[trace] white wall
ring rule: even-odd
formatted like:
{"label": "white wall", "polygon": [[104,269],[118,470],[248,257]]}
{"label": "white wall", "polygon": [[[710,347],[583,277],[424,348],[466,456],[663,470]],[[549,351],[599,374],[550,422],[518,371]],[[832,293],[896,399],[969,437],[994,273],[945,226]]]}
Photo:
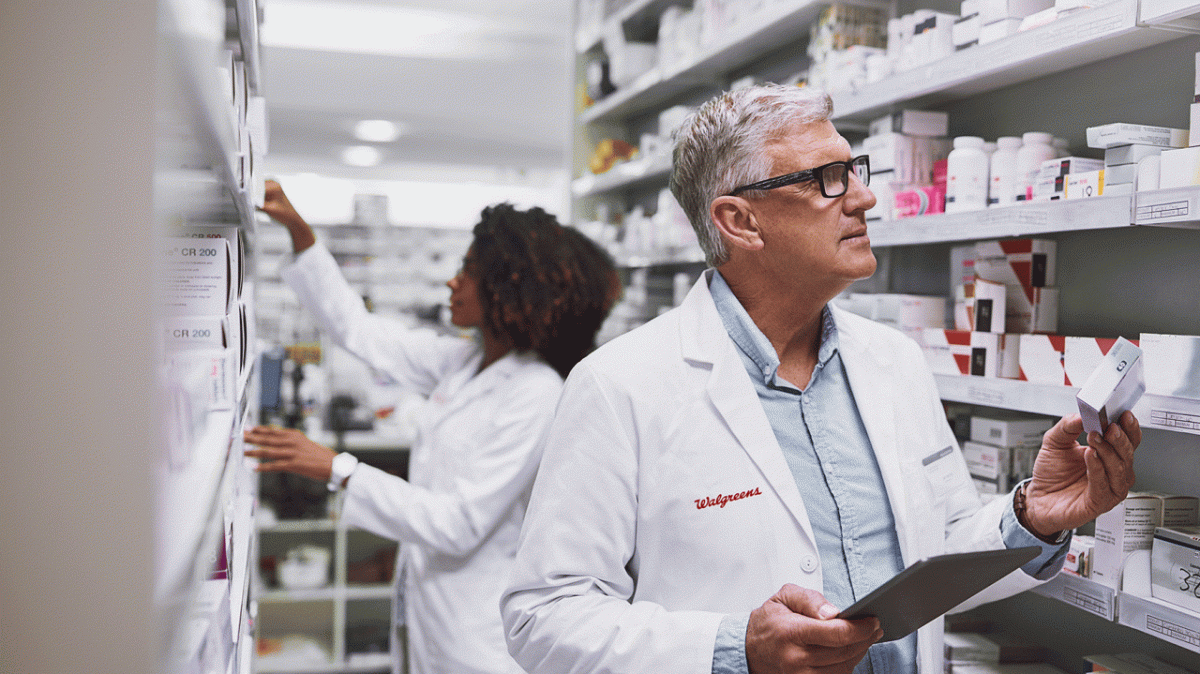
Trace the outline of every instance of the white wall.
{"label": "white wall", "polygon": [[153,568],[152,423],[149,268],[156,2],[152,0],[7,0],[0,4],[0,204],[0,321],[0,476],[0,671],[25,674],[84,672],[157,672],[151,596]]}

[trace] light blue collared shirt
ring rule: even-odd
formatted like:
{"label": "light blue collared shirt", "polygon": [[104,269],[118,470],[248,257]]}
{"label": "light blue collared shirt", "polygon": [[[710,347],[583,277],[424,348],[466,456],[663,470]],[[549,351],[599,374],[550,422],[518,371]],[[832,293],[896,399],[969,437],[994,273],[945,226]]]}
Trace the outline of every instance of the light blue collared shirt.
{"label": "light blue collared shirt", "polygon": [[[709,288],[721,320],[737,348],[804,500],[816,540],[823,574],[823,594],[834,605],[843,609],[882,584],[904,568],[894,519],[880,470],[856,404],[839,354],[837,327],[827,306],[822,313],[822,332],[817,364],[804,390],[776,375],[780,364],[774,348],[750,318],[719,272],[714,271]],[[748,613],[726,616],[718,633],[713,660],[713,674],[747,674],[745,650]],[[873,645],[854,673],[916,674],[916,634],[895,641]],[[1006,547],[1040,546],[1043,554],[1022,568],[1032,576],[1048,578],[1061,567],[1067,544],[1046,545],[1020,527],[1010,507],[1000,523]]]}

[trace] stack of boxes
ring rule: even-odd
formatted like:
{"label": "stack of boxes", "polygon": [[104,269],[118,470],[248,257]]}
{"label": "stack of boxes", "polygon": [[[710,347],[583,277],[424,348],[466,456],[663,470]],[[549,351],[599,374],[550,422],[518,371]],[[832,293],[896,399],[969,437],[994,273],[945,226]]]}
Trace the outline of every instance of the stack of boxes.
{"label": "stack of boxes", "polygon": [[1136,190],[1146,190],[1200,184],[1200,147],[1188,147],[1190,133],[1185,129],[1122,123],[1114,123],[1086,129],[1088,146],[1105,150],[1103,189],[1105,194],[1128,194]]}
{"label": "stack of boxes", "polygon": [[1108,512],[1097,517],[1095,524],[1094,548],[1091,553],[1091,579],[1115,590],[1122,590],[1122,571],[1131,552],[1152,550],[1156,527],[1176,528],[1197,525],[1198,501],[1196,497],[1150,492],[1131,492],[1126,499]]}
{"label": "stack of boxes", "polygon": [[870,157],[872,178],[871,188],[877,199],[876,206],[866,214],[868,219],[892,219],[920,214],[943,212],[945,196],[945,160],[951,148],[951,141],[948,137],[948,114],[944,112],[916,110],[905,110],[876,119],[870,124],[869,134],[862,144],[862,152]]}
{"label": "stack of boxes", "polygon": [[997,495],[1006,493],[1017,483],[1032,476],[1033,463],[1041,446],[1043,436],[1055,423],[1055,419],[1032,415],[991,413],[972,415],[970,426],[970,440],[962,442],[962,451],[972,478],[981,496],[986,500]]}
{"label": "stack of boxes", "polygon": [[1057,290],[1055,286],[1055,241],[1039,239],[1013,239],[997,241],[982,241],[970,246],[956,247],[952,253],[952,280],[955,290],[954,330],[924,330],[921,342],[931,367],[937,374],[970,374],[987,377],[1022,378],[1020,356],[1021,340],[1028,335],[1045,336],[1057,329]]}
{"label": "stack of boxes", "polygon": [[1042,163],[1032,187],[1031,201],[1051,201],[1070,198],[1084,198],[1103,194],[1103,184],[1100,172],[1106,167],[1104,161],[1090,158],[1068,156],[1054,159]]}

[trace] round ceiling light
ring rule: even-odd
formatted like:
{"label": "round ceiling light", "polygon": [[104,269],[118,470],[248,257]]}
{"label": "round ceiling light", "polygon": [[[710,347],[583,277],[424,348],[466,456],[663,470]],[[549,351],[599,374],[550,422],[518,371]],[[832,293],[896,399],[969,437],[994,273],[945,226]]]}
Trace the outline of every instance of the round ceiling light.
{"label": "round ceiling light", "polygon": [[381,153],[376,148],[369,146],[351,146],[344,149],[341,154],[343,163],[351,166],[364,167],[369,167],[377,165],[381,159]]}
{"label": "round ceiling light", "polygon": [[390,142],[396,140],[401,134],[401,129],[396,123],[385,120],[364,120],[356,123],[354,130],[354,134],[357,139],[368,142]]}

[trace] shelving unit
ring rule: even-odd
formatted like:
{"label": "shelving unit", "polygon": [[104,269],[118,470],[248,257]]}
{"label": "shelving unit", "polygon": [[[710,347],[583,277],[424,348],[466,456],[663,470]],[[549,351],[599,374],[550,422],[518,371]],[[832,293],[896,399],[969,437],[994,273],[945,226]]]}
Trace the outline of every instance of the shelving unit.
{"label": "shelving unit", "polygon": [[[330,582],[312,589],[288,589],[270,581],[269,575],[259,571],[257,599],[259,607],[258,630],[265,643],[286,643],[289,638],[301,638],[320,647],[321,657],[317,660],[315,651],[282,653],[260,657],[254,670],[262,674],[336,673],[362,674],[391,671],[392,661],[388,648],[394,591],[391,577],[364,583],[354,565],[366,564],[373,570],[385,555],[390,563],[395,559],[396,542],[356,529],[349,529],[334,518],[277,521],[258,527],[261,559],[283,560],[289,550],[299,545],[316,545],[331,550]],[[408,450],[390,438],[359,431],[347,433],[345,447],[367,464],[404,473]],[[314,436],[315,441],[332,447],[335,442],[330,434]],[[335,512],[340,506],[339,497],[331,497],[330,510]]]}
{"label": "shelving unit", "polygon": [[[981,47],[970,47],[941,60],[853,90],[834,93],[834,124],[854,143],[872,119],[904,107],[948,111],[951,135],[999,136],[1044,129],[1069,140],[1075,153],[1086,154],[1085,128],[1118,121],[1186,128],[1196,52],[1200,50],[1200,6],[1192,0],[1115,0]],[[867,223],[880,265],[875,277],[850,289],[948,296],[949,249],[960,242],[1026,236],[1057,240],[1061,335],[1136,338],[1140,332],[1200,334],[1200,274],[1194,261],[1200,250],[1200,187],[1076,201],[1025,204],[962,214],[943,214]],[[636,143],[641,134],[655,131],[656,113],[673,105],[696,105],[744,77],[777,82],[807,67],[805,52],[809,26],[820,8],[806,3],[781,1],[725,32],[719,43],[701,47],[698,58],[668,70],[654,69],[578,114],[575,142],[574,218],[584,223],[639,206],[648,207],[669,179],[669,160],[664,156],[639,158],[597,176],[590,175],[586,164],[594,143],[606,136]],[[1198,616],[1133,594],[1112,591],[1084,579],[1063,577],[1044,587],[1035,600],[1023,595],[988,606],[1002,626],[1062,652],[1065,667],[1090,652],[1140,650],[1194,670],[1200,668],[1200,647],[1194,639]],[[1200,496],[1200,432],[1200,401],[1146,395],[1135,409],[1146,436],[1138,456],[1138,487]],[[936,376],[944,401],[1057,416],[1076,411],[1075,388],[978,377]],[[629,39],[652,40],[663,4],[635,0],[618,9],[603,27],[577,33],[578,64],[582,65],[607,32],[621,27]],[[686,263],[702,269],[702,261],[650,256],[622,260],[629,269],[661,286]]]}
{"label": "shelving unit", "polygon": [[[164,445],[154,462],[158,496],[156,522],[158,561],[154,582],[155,605],[161,624],[163,672],[250,672],[254,652],[253,603],[249,592],[256,537],[253,525],[256,481],[242,453],[241,433],[251,413],[255,387],[252,351],[254,315],[253,278],[245,279],[243,265],[253,269],[252,248],[245,244],[254,237],[254,163],[265,149],[264,121],[247,112],[262,80],[258,62],[257,5],[254,0],[219,2],[165,0],[159,3],[159,148],[154,177],[156,261],[160,269],[158,330],[163,334],[156,355],[160,363],[159,396],[169,402],[162,408]],[[166,261],[195,250],[171,242],[177,237],[227,241],[235,260],[228,273],[232,299],[225,316],[212,316],[189,305],[181,316],[200,316],[225,333],[210,346],[177,342],[181,330],[173,321],[180,310],[166,308],[179,283],[193,296],[208,292],[204,276],[172,276]]]}

